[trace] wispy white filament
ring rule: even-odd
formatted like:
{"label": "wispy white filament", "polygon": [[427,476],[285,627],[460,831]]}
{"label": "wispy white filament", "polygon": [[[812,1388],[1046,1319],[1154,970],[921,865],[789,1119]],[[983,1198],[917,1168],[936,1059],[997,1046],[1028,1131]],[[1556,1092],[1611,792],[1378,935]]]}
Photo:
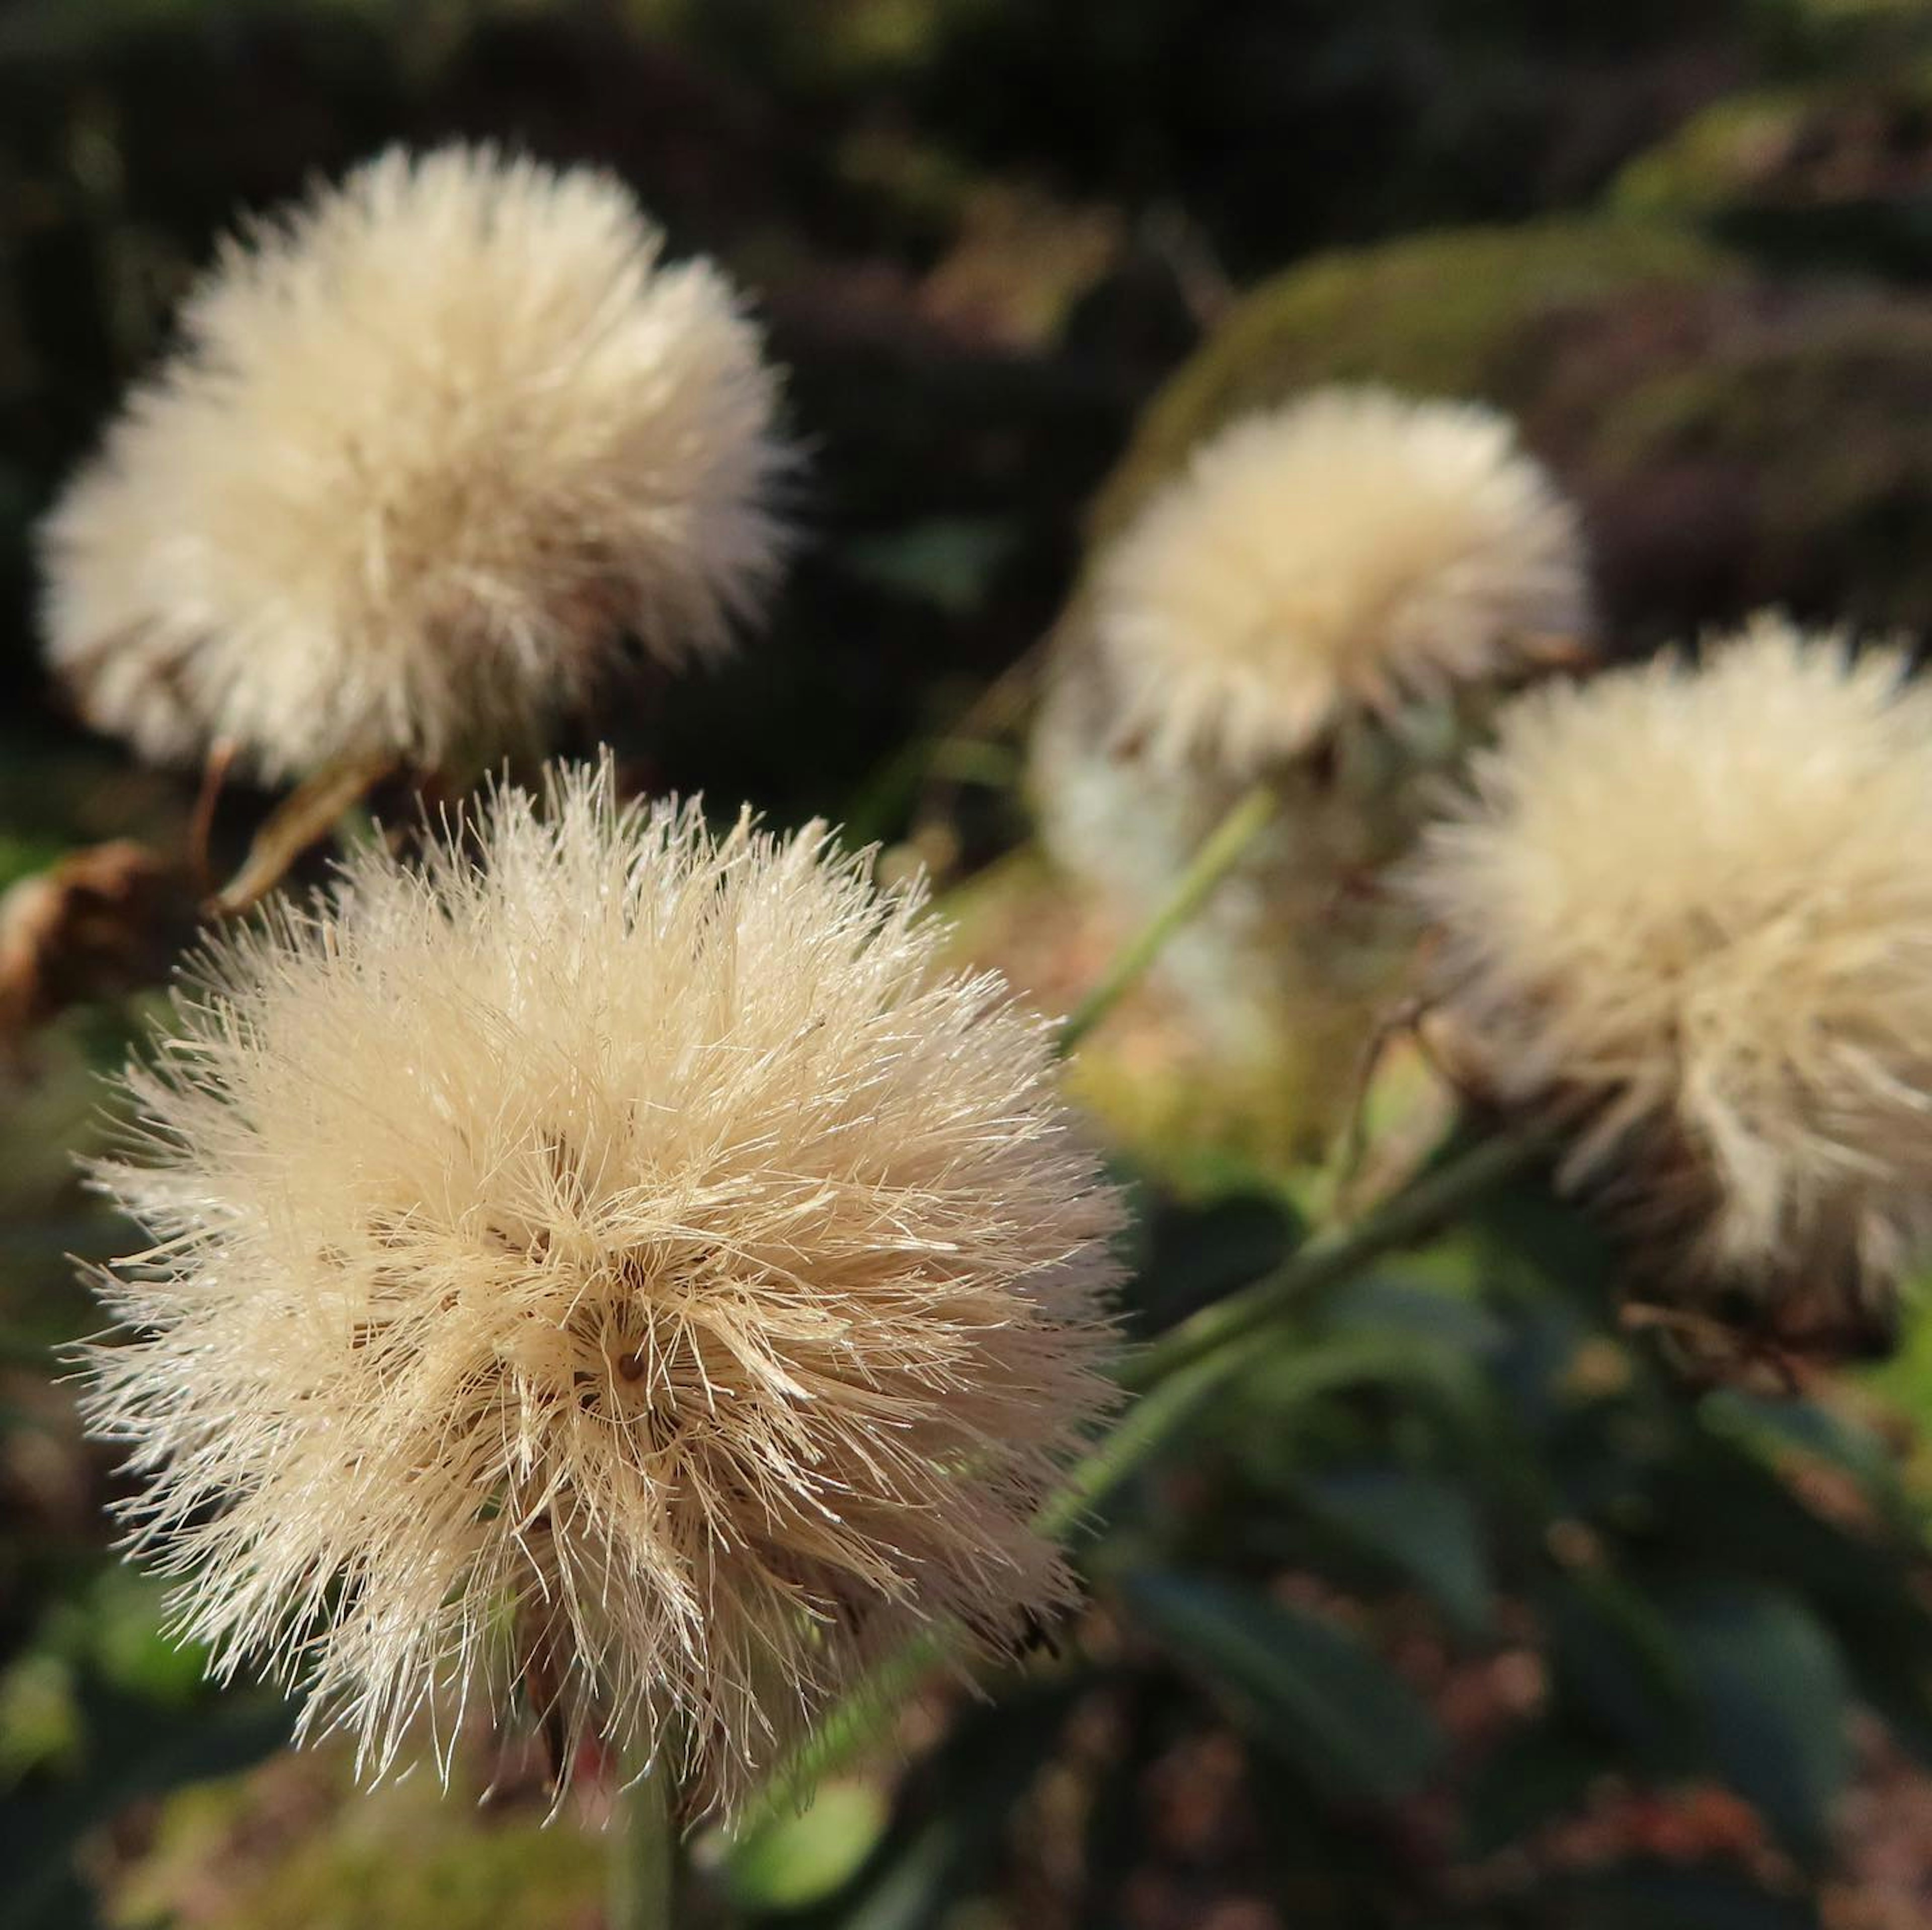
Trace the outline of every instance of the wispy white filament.
{"label": "wispy white filament", "polygon": [[352,1728],[374,1771],[464,1704],[498,1711],[513,1689],[570,1731],[628,1740],[675,1716],[699,1797],[727,1804],[868,1658],[932,1618],[961,1615],[993,1647],[1070,1585],[1029,1518],[1099,1410],[1117,1206],[1057,1098],[1044,1025],[1010,1006],[1000,980],[941,969],[942,934],[909,896],[881,897],[815,827],[789,838],[708,833],[694,808],[618,808],[608,768],[563,776],[547,814],[510,790],[434,846],[421,874],[365,853],[328,902],[219,939],[180,999],[173,1033],[127,1077],[139,1124],[101,1182],[153,1237],[101,1283],[131,1339],[93,1356],[92,1420],[134,1449],[138,1545],[181,1578],[179,1626],[213,1644],[223,1669],[255,1661],[307,1685],[307,1720]]}
{"label": "wispy white filament", "polygon": [[175,350],[140,388],[43,529],[48,652],[91,719],[158,760],[187,759],[226,739],[266,778],[296,776],[335,758],[391,754],[424,764],[527,742],[597,688],[630,640],[672,666],[718,651],[772,586],[784,544],[772,493],[790,460],[774,427],[778,385],[733,289],[709,262],[662,262],[662,238],[615,178],[457,147],[418,157],[393,151],[230,241],[185,304]]}
{"label": "wispy white filament", "polygon": [[1679,1236],[1690,1270],[1732,1285],[1885,1284],[1932,1232],[1932,691],[1908,681],[1900,655],[1878,649],[1850,659],[1843,636],[1802,634],[1781,618],[1763,615],[1693,668],[1675,658],[1524,697],[1507,713],[1497,747],[1475,762],[1473,790],[1430,838],[1412,883],[1442,931],[1438,977],[1450,1012],[1505,1101],[1553,1107],[1574,1125],[1571,1176],[1607,1182],[1641,1215]]}
{"label": "wispy white filament", "polygon": [[1383,390],[1319,390],[1279,409],[1242,416],[1208,440],[1100,558],[1091,582],[1094,629],[1118,694],[1121,739],[1141,742],[1155,763],[1180,768],[1193,761],[1241,778],[1298,754],[1351,708],[1379,712],[1516,671],[1536,644],[1580,636],[1589,621],[1586,565],[1578,517],[1541,467],[1522,451],[1508,419],[1475,403],[1410,400]]}

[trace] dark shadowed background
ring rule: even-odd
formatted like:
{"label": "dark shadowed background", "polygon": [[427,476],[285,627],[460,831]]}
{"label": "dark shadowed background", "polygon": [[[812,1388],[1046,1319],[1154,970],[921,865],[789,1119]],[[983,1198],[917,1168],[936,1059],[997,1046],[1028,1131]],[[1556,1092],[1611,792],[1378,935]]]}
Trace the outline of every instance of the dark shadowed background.
{"label": "dark shadowed background", "polygon": [[[1336,376],[1489,399],[1508,408],[1588,517],[1613,649],[1636,653],[1767,603],[1923,639],[1932,625],[1932,20],[1888,0],[590,0],[580,5],[9,0],[0,4],[0,885],[107,836],[178,837],[194,779],[142,772],[70,719],[38,663],[32,526],[129,382],[166,342],[171,307],[226,226],[388,144],[479,137],[618,171],[684,251],[714,253],[754,298],[810,456],[804,550],[767,633],[644,715],[605,718],[640,781],[914,845],[956,884],[1027,834],[1012,718],[961,739],[952,727],[1052,626],[1091,530],[1114,529],[1195,437],[1234,410]],[[1099,1604],[1076,1635],[987,1709],[944,1697],[909,1715],[894,1753],[736,1850],[701,1842],[716,1920],[889,1926],[1621,1926],[1904,1930],[1932,1915],[1932,1647],[1917,1416],[1932,1399],[1932,1355],[1920,1341],[1843,1400],[1778,1403],[1684,1385],[1616,1333],[1588,1236],[1528,1188],[1454,1242],[1310,1314],[1183,1457],[1124,1497],[1093,1559]],[[52,1353],[95,1318],[64,1256],[112,1251],[121,1236],[72,1181],[94,1089],[150,1001],[134,994],[85,1007],[34,1043],[0,1097],[0,1926],[594,1926],[603,1879],[582,1817],[551,1827],[528,1758],[478,1749],[446,1803],[426,1777],[359,1798],[338,1754],[287,1755],[280,1705],[253,1690],[214,1692],[158,1632],[158,1594],[109,1556],[110,1464],[82,1443]],[[1216,1197],[1145,1178],[1134,1319],[1150,1329],[1257,1270],[1294,1236],[1293,1191],[1232,1165]],[[266,801],[236,793],[218,834],[236,849]]]}

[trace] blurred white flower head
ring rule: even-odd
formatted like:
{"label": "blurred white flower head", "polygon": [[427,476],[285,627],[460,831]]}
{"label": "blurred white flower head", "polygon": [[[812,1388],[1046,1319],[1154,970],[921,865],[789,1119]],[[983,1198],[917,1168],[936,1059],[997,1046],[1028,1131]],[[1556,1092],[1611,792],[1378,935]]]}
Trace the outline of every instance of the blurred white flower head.
{"label": "blurred white flower head", "polygon": [[1102,553],[1091,580],[1094,629],[1116,688],[1120,733],[1168,767],[1199,762],[1243,778],[1301,753],[1343,715],[1446,697],[1462,684],[1507,677],[1551,638],[1575,640],[1590,622],[1586,559],[1578,517],[1540,466],[1522,450],[1509,420],[1478,403],[1406,399],[1378,388],[1334,388],[1238,419],[1199,446],[1186,466]]}
{"label": "blurred white flower head", "polygon": [[1805,634],[1768,614],[1708,649],[1701,667],[1664,658],[1580,686],[1545,686],[1507,711],[1496,746],[1475,760],[1472,790],[1429,837],[1409,881],[1441,933],[1435,973],[1453,1032],[1487,1086],[1508,1106],[1542,1110],[1570,1133],[1565,1176],[1600,1185],[1649,1239],[1655,1264],[1696,1284],[1768,1292],[1794,1284],[1858,1296],[1882,1293],[1932,1230],[1932,690],[1906,681],[1904,659],[1884,649],[1850,657],[1842,635]]}
{"label": "blurred white flower head", "polygon": [[539,742],[554,718],[591,697],[632,642],[667,667],[719,652],[772,588],[786,542],[773,498],[792,459],[776,427],[779,383],[733,288],[708,261],[664,265],[662,236],[615,178],[458,146],[418,156],[394,150],[231,240],[184,304],[175,349],[140,387],[42,529],[49,656],[90,720],[158,760],[189,760],[226,739],[261,777],[280,781],[339,758],[394,756],[423,765]]}
{"label": "blurred white flower head", "polygon": [[677,1739],[698,1801],[728,1805],[866,1664],[932,1620],[958,1616],[992,1649],[1070,1596],[1070,1577],[1030,1519],[1106,1401],[1116,1202],[1057,1095],[1046,1024],[1012,1007],[1000,980],[942,968],[943,931],[909,895],[880,895],[817,826],[789,838],[707,832],[694,807],[619,808],[607,764],[556,779],[548,811],[506,790],[431,844],[420,874],[374,850],[353,859],[330,900],[219,936],[178,998],[175,1035],[127,1074],[138,1125],[100,1181],[152,1238],[100,1283],[131,1338],[93,1353],[90,1415],[144,1473],[135,1542],[180,1577],[178,1627],[211,1643],[224,1671],[252,1659],[306,1684],[305,1726],[346,1726],[377,1773],[421,1737],[443,1747],[464,1707],[501,1712],[513,1686],[572,1740]]}

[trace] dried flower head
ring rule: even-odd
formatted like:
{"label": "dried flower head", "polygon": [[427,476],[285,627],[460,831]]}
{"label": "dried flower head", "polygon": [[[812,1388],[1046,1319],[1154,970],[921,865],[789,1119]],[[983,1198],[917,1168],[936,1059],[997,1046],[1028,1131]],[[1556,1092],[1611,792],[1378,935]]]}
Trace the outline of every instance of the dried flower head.
{"label": "dried flower head", "polygon": [[[1447,769],[1460,767],[1467,735],[1480,727],[1500,694],[1486,691],[1447,711],[1409,707],[1394,718],[1349,718],[1327,736],[1322,756],[1286,759],[1266,772],[1274,809],[1226,875],[1160,951],[1150,978],[1171,999],[1177,1037],[1187,1041],[1189,1119],[1210,1098],[1222,1118],[1252,1122],[1244,1146],[1292,1160],[1319,1155],[1351,1107],[1364,1050],[1408,978],[1420,925],[1412,904],[1386,886],[1386,877],[1432,814]],[[1055,639],[1029,748],[1029,787],[1041,844],[1059,871],[1096,903],[1120,942],[1159,913],[1217,828],[1246,797],[1252,781],[1196,760],[1176,769],[1120,730],[1117,681],[1076,608]],[[1114,1133],[1130,1132],[1150,1086],[1144,1067],[1134,1066],[1119,1083],[1132,1109],[1108,1107]]]}
{"label": "dried flower head", "polygon": [[1521,450],[1508,419],[1477,403],[1409,400],[1379,389],[1330,389],[1238,420],[1197,448],[1184,473],[1151,502],[1100,559],[1091,585],[1095,632],[1118,679],[1123,733],[1145,740],[1150,757],[1171,766],[1197,760],[1243,775],[1296,755],[1351,709],[1387,712],[1408,699],[1439,700],[1459,685],[1514,673],[1540,641],[1577,635],[1589,619],[1586,562],[1578,518],[1540,466]]}
{"label": "dried flower head", "polygon": [[1932,1230],[1932,689],[1904,682],[1904,662],[1885,649],[1848,658],[1841,636],[1802,634],[1780,618],[1762,615],[1695,669],[1671,659],[1526,696],[1507,713],[1497,746],[1474,762],[1473,792],[1425,843],[1412,883],[1442,932],[1438,969],[1450,1020],[1484,1079],[1507,1104],[1545,1110],[1575,1133],[1564,1170],[1571,1180],[1603,1182],[1648,1236],[1659,1269],[1702,1285],[1772,1293],[1791,1283],[1857,1296],[1881,1290]]}
{"label": "dried flower head", "polygon": [[1100,1408],[1117,1206],[1055,1095],[1046,1025],[1010,1005],[1000,979],[941,970],[942,931],[908,895],[880,895],[816,826],[789,838],[708,833],[694,808],[617,808],[608,766],[559,780],[548,814],[508,790],[430,846],[420,875],[374,852],[353,861],[328,902],[217,940],[178,999],[176,1035],[128,1076],[139,1136],[101,1180],[154,1239],[103,1282],[132,1340],[96,1351],[90,1413],[148,1476],[134,1540],[179,1576],[178,1626],[212,1644],[224,1671],[249,1658],[309,1680],[304,1725],[350,1727],[380,1773],[420,1719],[441,1740],[466,1704],[496,1711],[512,1684],[572,1740],[681,1735],[698,1800],[728,1804],[862,1665],[928,1620],[957,1616],[994,1649],[1070,1586],[1030,1516]]}
{"label": "dried flower head", "polygon": [[631,640],[667,666],[718,651],[772,583],[784,543],[770,499],[789,459],[773,428],[778,384],[730,285],[708,262],[662,265],[662,238],[615,178],[457,147],[418,157],[394,150],[231,241],[185,304],[176,351],[140,388],[43,529],[50,655],[92,720],[158,760],[185,759],[228,739],[261,775],[278,780],[338,758],[392,754],[423,763],[530,739],[592,692]]}

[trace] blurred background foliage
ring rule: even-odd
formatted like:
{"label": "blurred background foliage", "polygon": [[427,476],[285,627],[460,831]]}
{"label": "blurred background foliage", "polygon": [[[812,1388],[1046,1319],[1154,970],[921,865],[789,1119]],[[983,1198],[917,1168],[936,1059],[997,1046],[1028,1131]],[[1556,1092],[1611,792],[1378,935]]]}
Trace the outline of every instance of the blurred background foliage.
{"label": "blurred background foliage", "polygon": [[[1616,644],[1634,652],[1767,602],[1926,636],[1932,592],[1932,25],[1903,0],[584,0],[583,4],[14,0],[0,10],[0,884],[116,834],[178,844],[192,785],[134,769],[60,714],[37,667],[30,532],[226,222],[392,140],[483,136],[620,169],[671,231],[757,289],[812,458],[809,546],[768,640],[674,691],[650,730],[613,721],[641,781],[754,799],[782,822],[823,811],[939,873],[974,951],[1062,1008],[1097,971],[1105,948],[1029,852],[1018,772],[1027,663],[1070,592],[1088,535],[1114,529],[1205,428],[1316,380],[1355,376],[1497,401],[1584,505]],[[1082,1541],[1093,1605],[984,1703],[941,1686],[907,1707],[890,1749],[845,1763],[808,1811],[700,1842],[700,1920],[887,1926],[1532,1926],[1898,1930],[1932,1920],[1932,1577],[1926,1546],[1932,1328],[1915,1311],[1895,1359],[1866,1374],[1789,1389],[1763,1370],[1720,1373],[1620,1323],[1594,1239],[1531,1179],[1434,1245],[1306,1302]],[[359,1796],[334,1749],[295,1756],[273,1696],[216,1688],[158,1632],[158,1592],[110,1554],[110,1467],[82,1442],[55,1356],[94,1318],[67,1260],[116,1248],[68,1166],[98,1134],[92,1071],[116,1062],[154,999],[138,989],[70,1013],[7,1068],[0,1127],[0,1926],[594,1926],[602,1881],[587,1815],[555,1823],[528,1750],[478,1740],[446,1802],[426,1777]],[[1324,1206],[1322,1185],[1232,1130],[1147,999],[1093,1080],[1141,1209],[1130,1321],[1148,1334],[1280,1263]],[[238,847],[262,801],[231,796],[218,835]]]}

